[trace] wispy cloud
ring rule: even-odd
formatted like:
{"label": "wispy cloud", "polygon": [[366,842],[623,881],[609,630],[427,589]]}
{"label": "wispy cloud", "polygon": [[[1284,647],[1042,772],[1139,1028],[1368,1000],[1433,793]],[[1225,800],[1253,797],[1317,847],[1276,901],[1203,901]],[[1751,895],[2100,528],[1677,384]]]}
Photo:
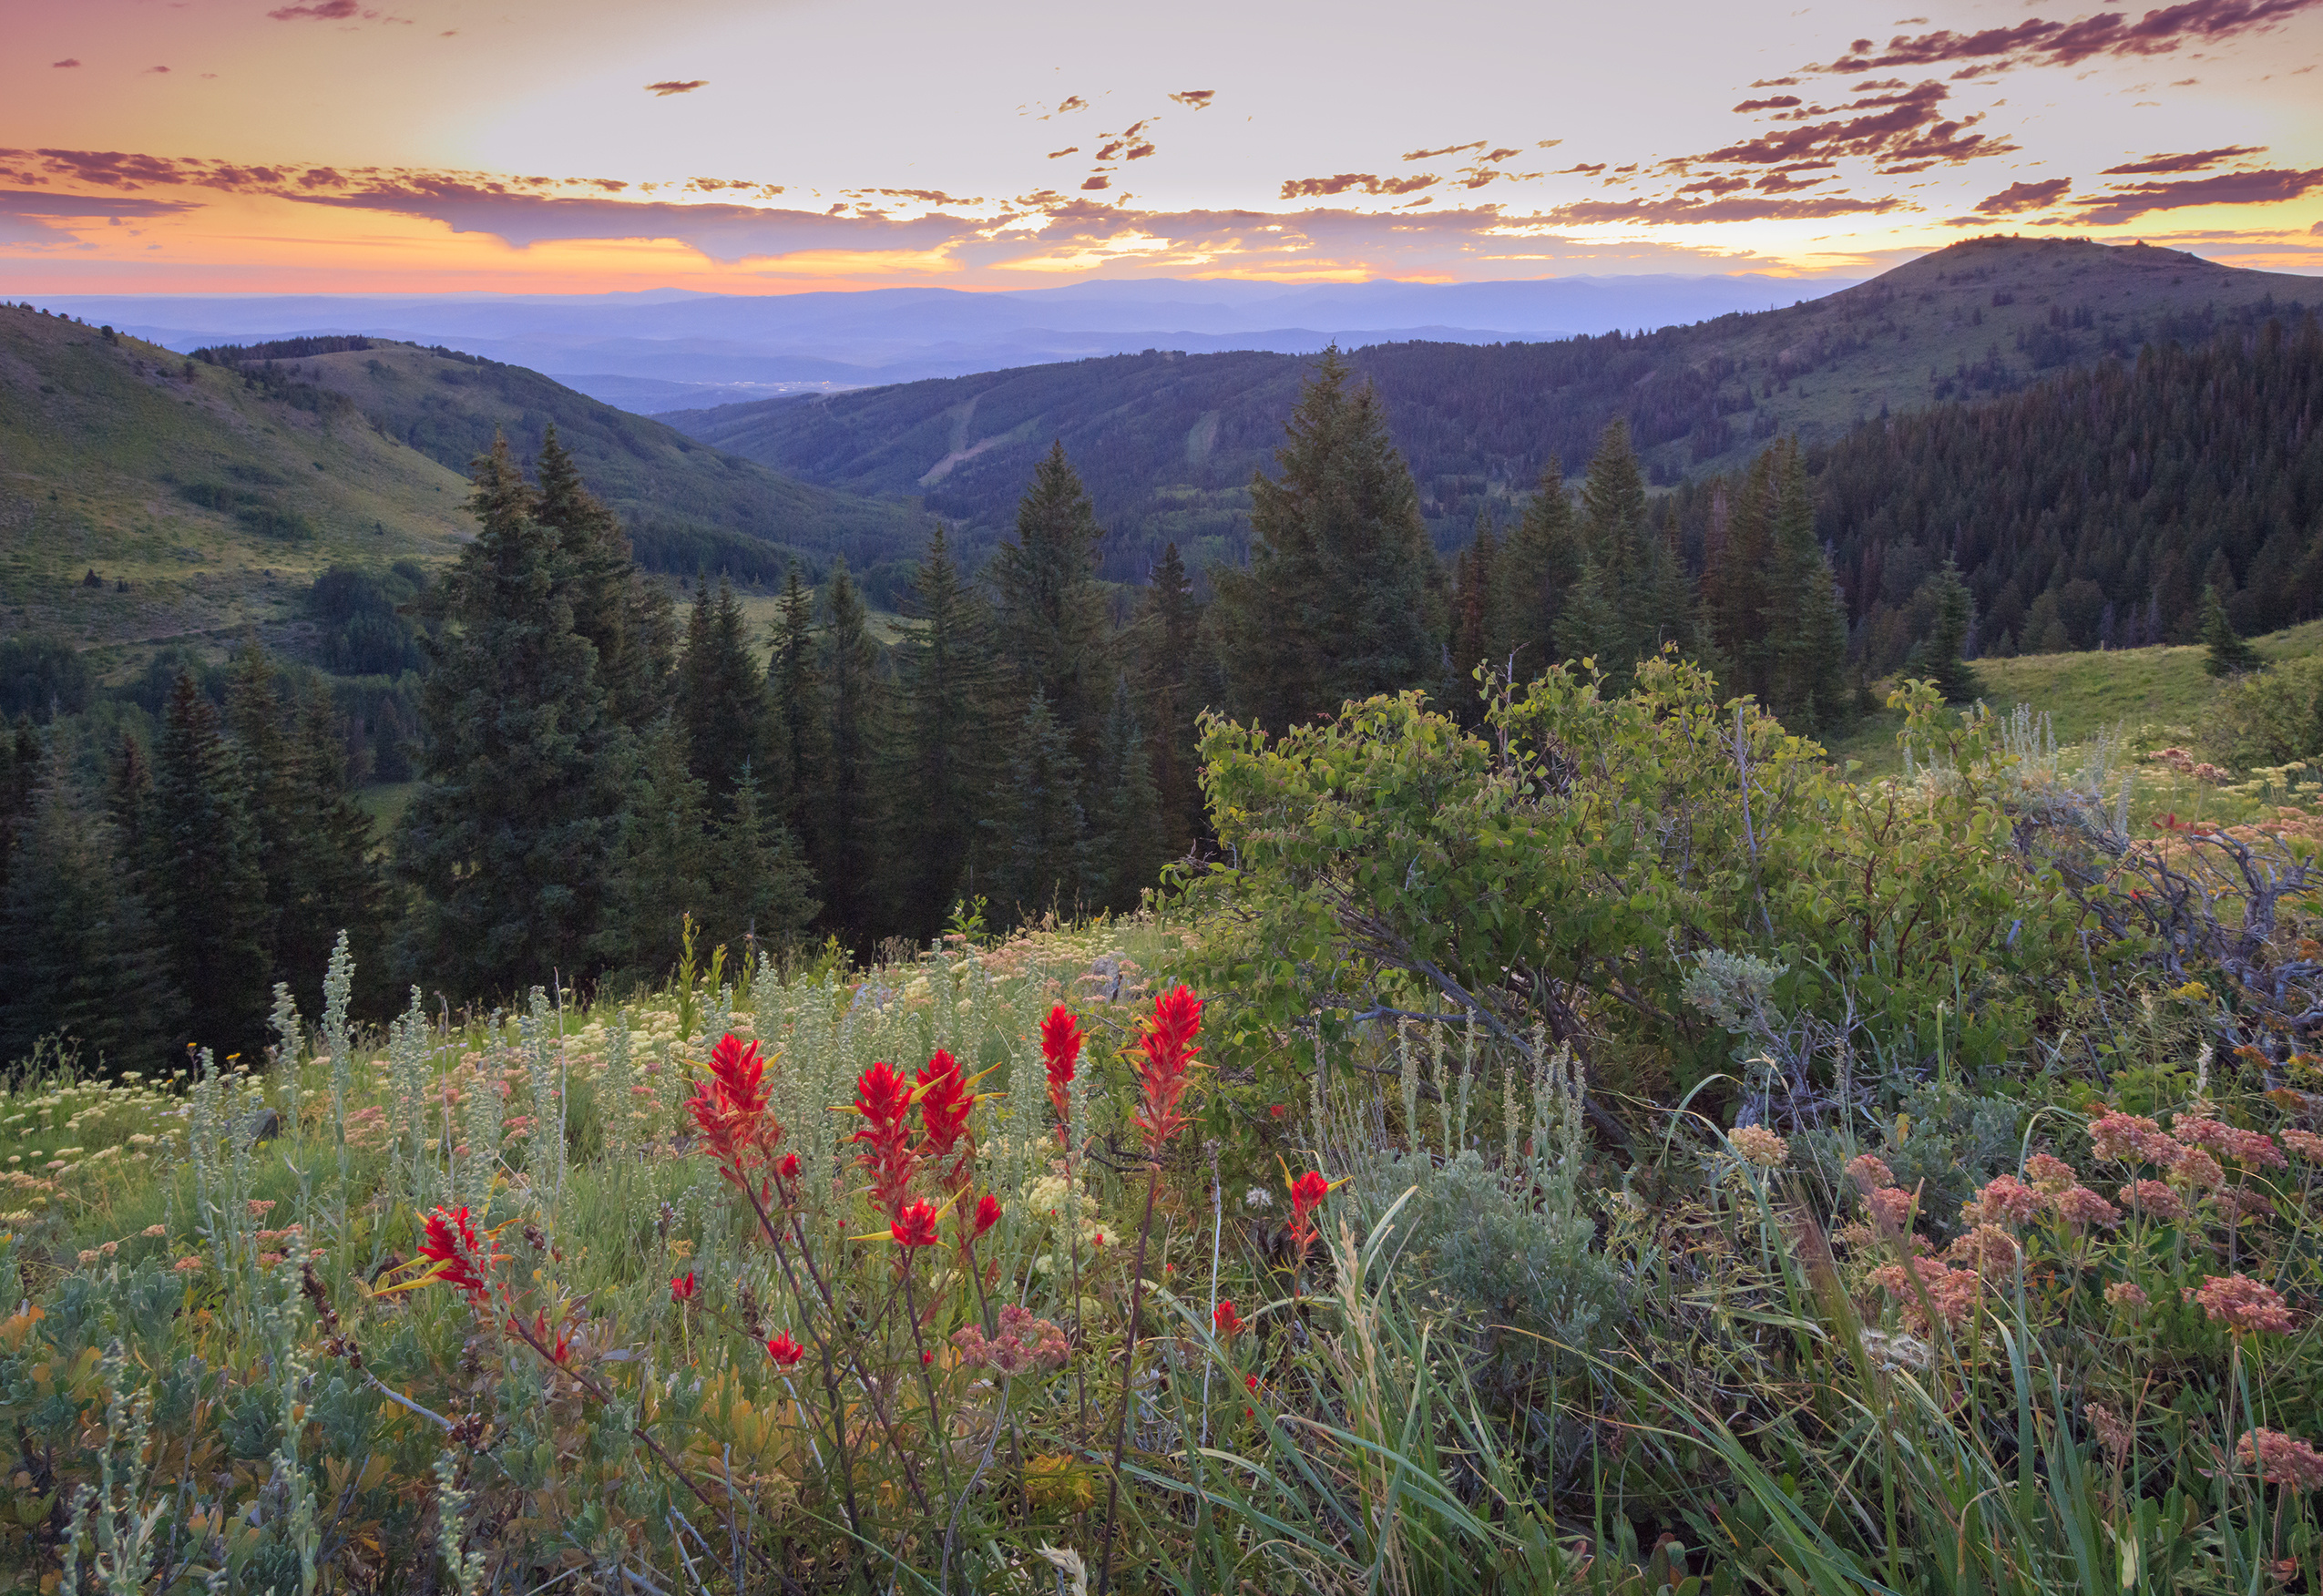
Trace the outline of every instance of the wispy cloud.
{"label": "wispy cloud", "polygon": [[1897,35],[1881,47],[1869,38],[1855,39],[1846,54],[1830,62],[1800,69],[1818,73],[1856,73],[1885,67],[1970,63],[1979,75],[2014,66],[2072,66],[2103,56],[2123,57],[2168,54],[2188,44],[2216,44],[2240,35],[2265,30],[2320,4],[2323,0],[2186,0],[2182,4],[2149,10],[2134,22],[2121,13],[2103,12],[2065,23],[2031,18],[2012,26],[1966,32],[1940,29],[1919,35]]}
{"label": "wispy cloud", "polygon": [[709,80],[663,80],[644,86],[648,91],[659,97],[664,97],[690,93],[706,87]]}
{"label": "wispy cloud", "polygon": [[1976,213],[1988,217],[2001,217],[2046,209],[2056,203],[2072,187],[2071,179],[2061,178],[2036,182],[2019,181],[2005,189],[1986,198],[1974,207]]}
{"label": "wispy cloud", "polygon": [[2158,155],[2143,160],[2118,165],[2103,169],[2103,175],[2117,176],[2175,174],[2204,170],[2225,162],[2267,152],[2265,147],[2229,146],[2198,152]]}
{"label": "wispy cloud", "polygon": [[2083,200],[2074,220],[2090,226],[2116,226],[2156,211],[2216,205],[2246,205],[2293,200],[2323,185],[2323,167],[2303,170],[2277,169],[2128,186]]}

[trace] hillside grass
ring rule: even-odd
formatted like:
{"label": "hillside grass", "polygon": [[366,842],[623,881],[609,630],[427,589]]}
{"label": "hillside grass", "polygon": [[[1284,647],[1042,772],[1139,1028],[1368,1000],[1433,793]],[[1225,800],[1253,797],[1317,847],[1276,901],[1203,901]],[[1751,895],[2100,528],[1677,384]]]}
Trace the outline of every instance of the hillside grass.
{"label": "hillside grass", "polygon": [[[2046,717],[2060,748],[2082,747],[2101,735],[2119,734],[2128,753],[2140,754],[2198,741],[2204,713],[2218,691],[2218,681],[2203,670],[2206,650],[2195,644],[1978,660],[1973,666],[1985,688],[1982,701],[2001,714],[2022,705]],[[1835,760],[1857,762],[1861,778],[1875,780],[1901,772],[1903,757],[1896,737],[1904,723],[1901,713],[1885,710],[1857,719],[1847,732],[1825,742]],[[2253,647],[2270,663],[2306,658],[2323,651],[2323,620],[2250,639]],[[1893,683],[1880,681],[1873,691],[1883,700]]]}
{"label": "hillside grass", "polygon": [[[461,476],[379,434],[354,413],[306,411],[267,397],[229,373],[182,357],[125,335],[110,343],[96,329],[14,308],[0,310],[0,628],[55,632],[96,653],[99,675],[116,673],[133,653],[178,643],[216,655],[251,629],[278,646],[299,621],[298,597],[317,573],[337,562],[378,568],[407,558],[433,567],[447,562],[470,532]],[[251,529],[230,510],[205,507],[186,496],[210,486],[240,492],[307,530],[275,536]]]}

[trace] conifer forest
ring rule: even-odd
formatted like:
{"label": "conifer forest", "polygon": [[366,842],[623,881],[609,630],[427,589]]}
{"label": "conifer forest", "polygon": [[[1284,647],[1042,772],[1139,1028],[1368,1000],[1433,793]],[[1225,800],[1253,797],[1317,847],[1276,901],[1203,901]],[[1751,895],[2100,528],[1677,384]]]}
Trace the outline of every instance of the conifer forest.
{"label": "conifer forest", "polygon": [[[1817,435],[1724,421],[1723,367],[1677,397],[1607,380],[1522,473],[1454,493],[1414,464],[1376,355],[1305,358],[1229,537],[1109,527],[1110,481],[1179,443],[1032,451],[998,530],[880,499],[824,545],[688,530],[650,499],[702,446],[639,427],[618,476],[619,423],[436,425],[466,477],[330,395],[448,353],[359,339],[127,360],[169,402],[303,408],[343,455],[454,528],[422,559],[377,516],[379,556],[250,580],[291,622],[212,628],[204,645],[107,655],[29,626],[0,640],[0,1591],[548,1593],[1810,1596],[2323,1591],[2323,325],[2290,307],[2117,343]],[[252,466],[169,489],[229,534],[295,549],[294,499],[334,476],[317,444],[312,473]],[[551,387],[486,361],[433,384]],[[1628,348],[1586,339],[1553,357],[1576,370]],[[1664,468],[1688,435],[1716,469]]]}

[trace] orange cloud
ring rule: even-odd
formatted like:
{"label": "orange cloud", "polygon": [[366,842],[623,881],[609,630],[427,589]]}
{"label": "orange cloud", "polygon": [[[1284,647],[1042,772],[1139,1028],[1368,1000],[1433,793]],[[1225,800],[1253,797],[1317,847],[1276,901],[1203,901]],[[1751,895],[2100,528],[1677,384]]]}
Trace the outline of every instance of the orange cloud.
{"label": "orange cloud", "polygon": [[646,89],[659,97],[666,97],[691,92],[707,86],[708,80],[663,80],[644,86]]}
{"label": "orange cloud", "polygon": [[2017,181],[2008,189],[1988,197],[1973,208],[1981,216],[1998,217],[2046,209],[2061,199],[2072,186],[2071,179],[2060,178],[2038,182]]}

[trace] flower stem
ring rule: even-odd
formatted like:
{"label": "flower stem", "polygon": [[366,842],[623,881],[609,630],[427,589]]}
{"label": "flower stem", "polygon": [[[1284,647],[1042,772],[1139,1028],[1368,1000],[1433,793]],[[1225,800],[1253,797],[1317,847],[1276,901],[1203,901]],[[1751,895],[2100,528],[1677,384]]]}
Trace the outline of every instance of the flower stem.
{"label": "flower stem", "polygon": [[1124,1455],[1143,1282],[1142,1271],[1161,1171],[1158,1161],[1151,1171],[1132,1274],[1132,1293],[1126,1332],[1121,1395],[1111,1461],[1107,1511],[1101,1537],[1099,1596],[1106,1596],[1110,1589],[1112,1544],[1120,1490],[1121,1468]]}

